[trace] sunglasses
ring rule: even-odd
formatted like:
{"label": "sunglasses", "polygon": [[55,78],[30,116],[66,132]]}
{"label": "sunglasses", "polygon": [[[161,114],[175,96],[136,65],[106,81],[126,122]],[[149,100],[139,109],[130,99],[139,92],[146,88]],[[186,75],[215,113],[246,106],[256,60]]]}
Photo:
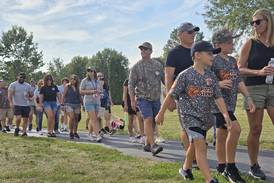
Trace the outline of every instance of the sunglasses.
{"label": "sunglasses", "polygon": [[192,31],[187,31],[188,34],[192,34],[197,32],[194,30],[190,30]]}
{"label": "sunglasses", "polygon": [[87,72],[94,72],[94,70],[88,69],[87,68]]}
{"label": "sunglasses", "polygon": [[77,80],[77,78],[71,78],[71,80]]}
{"label": "sunglasses", "polygon": [[141,47],[140,50],[142,51],[146,51],[151,49],[145,47]]}
{"label": "sunglasses", "polygon": [[26,77],[24,76],[20,76],[19,79],[26,79]]}
{"label": "sunglasses", "polygon": [[250,24],[252,26],[254,26],[254,24],[259,25],[260,25],[261,21],[265,20],[263,19],[256,19],[258,20],[251,21]]}

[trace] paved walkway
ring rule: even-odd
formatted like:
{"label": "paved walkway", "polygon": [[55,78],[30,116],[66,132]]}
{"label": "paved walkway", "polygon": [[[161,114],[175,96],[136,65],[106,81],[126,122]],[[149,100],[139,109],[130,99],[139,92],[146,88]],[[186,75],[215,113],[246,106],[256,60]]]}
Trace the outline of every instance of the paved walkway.
{"label": "paved walkway", "polygon": [[[184,157],[182,145],[177,141],[170,141],[160,144],[164,147],[164,151],[157,156],[152,156],[152,153],[144,152],[141,144],[134,143],[130,143],[127,136],[123,135],[114,135],[112,136],[104,137],[102,143],[95,143],[93,144],[98,144],[109,148],[116,149],[124,154],[133,156],[138,157],[142,157],[147,158],[158,161],[171,162],[182,162],[183,157]],[[261,166],[263,170],[267,176],[267,182],[274,182],[274,151],[268,150],[262,150],[259,155],[259,161]],[[237,165],[240,170],[246,174],[249,170],[249,159],[247,153],[247,149],[242,146],[238,146],[237,155]],[[208,149],[208,160],[211,168],[214,169],[216,166],[216,157],[215,153],[214,148],[210,143]],[[88,141],[88,134],[85,132],[80,132],[80,140],[71,140],[84,143],[93,143],[93,142]],[[62,133],[57,135],[57,137],[62,139],[69,140],[68,133]],[[39,135],[35,132],[31,132],[27,135],[38,137],[46,137],[46,133],[43,135]]]}

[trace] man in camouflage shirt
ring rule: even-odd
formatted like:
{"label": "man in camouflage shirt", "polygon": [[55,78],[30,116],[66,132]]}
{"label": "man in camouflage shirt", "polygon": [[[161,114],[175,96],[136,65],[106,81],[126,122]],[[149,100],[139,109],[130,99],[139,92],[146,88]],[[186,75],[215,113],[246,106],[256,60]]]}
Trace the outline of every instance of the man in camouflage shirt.
{"label": "man in camouflage shirt", "polygon": [[128,85],[131,102],[132,109],[136,111],[136,98],[137,100],[137,104],[140,111],[144,120],[144,127],[145,133],[147,137],[146,140],[146,144],[144,148],[145,151],[151,151],[154,156],[164,149],[156,144],[155,145],[154,136],[154,129],[155,123],[154,119],[158,112],[160,108],[161,84],[161,82],[164,83],[164,75],[163,66],[157,61],[151,58],[152,50],[152,46],[149,42],[144,42],[139,48],[141,52],[142,59],[135,64],[132,68],[129,77],[129,83]]}

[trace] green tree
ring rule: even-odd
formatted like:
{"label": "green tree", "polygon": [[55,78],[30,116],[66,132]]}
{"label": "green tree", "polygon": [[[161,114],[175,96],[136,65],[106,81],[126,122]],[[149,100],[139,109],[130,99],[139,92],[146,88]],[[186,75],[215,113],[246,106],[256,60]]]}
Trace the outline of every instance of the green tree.
{"label": "green tree", "polygon": [[177,36],[177,28],[174,28],[170,34],[170,37],[167,42],[163,49],[162,61],[163,59],[164,61],[165,62],[166,62],[167,56],[170,50],[178,45],[180,45],[180,41]]}
{"label": "green tree", "polygon": [[12,28],[6,32],[3,32],[0,42],[0,74],[9,82],[13,81],[16,77],[19,72],[24,72],[30,75],[32,73],[36,71],[43,66],[43,56],[42,51],[38,51],[38,44],[33,41],[33,33],[28,34],[24,28],[19,26],[12,26]]}
{"label": "green tree", "polygon": [[59,83],[60,82],[62,78],[67,76],[67,72],[65,71],[65,67],[63,63],[63,60],[60,58],[53,58],[53,60],[48,63],[48,73],[52,75],[55,81],[55,83]]}
{"label": "green tree", "polygon": [[81,79],[83,79],[86,75],[86,70],[87,64],[88,64],[90,59],[86,56],[82,57],[80,56],[76,56],[72,58],[71,62],[66,65],[65,64],[64,70],[67,72],[65,72],[67,76],[68,77],[73,74],[79,75],[77,76]]}
{"label": "green tree", "polygon": [[274,0],[209,0],[206,8],[206,12],[202,15],[205,17],[205,21],[209,29],[214,30],[219,29],[225,27],[233,31],[235,36],[240,36],[244,34],[249,34],[252,28],[247,28],[252,17],[252,15],[257,9],[262,8],[266,8],[274,11]]}
{"label": "green tree", "polygon": [[103,50],[96,53],[90,60],[90,66],[95,66],[96,70],[102,72],[107,80],[109,85],[112,98],[113,102],[116,104],[121,104],[122,98],[122,86],[124,81],[127,77],[128,73],[128,59],[124,56],[123,56],[121,52],[117,52],[116,50],[107,48]]}
{"label": "green tree", "polygon": [[195,42],[196,42],[204,40],[204,36],[203,32],[197,32],[195,38]]}

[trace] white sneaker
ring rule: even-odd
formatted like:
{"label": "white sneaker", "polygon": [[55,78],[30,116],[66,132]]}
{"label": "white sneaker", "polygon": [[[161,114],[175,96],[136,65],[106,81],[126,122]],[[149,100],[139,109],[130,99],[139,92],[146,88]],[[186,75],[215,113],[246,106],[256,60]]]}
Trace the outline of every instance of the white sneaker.
{"label": "white sneaker", "polygon": [[139,139],[138,143],[143,144],[145,144],[145,137],[143,136]]}
{"label": "white sneaker", "polygon": [[38,131],[39,136],[40,135],[43,135],[43,132],[42,131]]}
{"label": "white sneaker", "polygon": [[165,139],[164,139],[161,137],[157,137],[155,140],[156,143],[165,143]]}
{"label": "white sneaker", "polygon": [[134,137],[129,137],[129,142],[133,143],[137,143],[138,142],[136,138]]}
{"label": "white sneaker", "polygon": [[99,134],[96,138],[96,142],[99,142],[97,143],[101,142],[102,138]]}
{"label": "white sneaker", "polygon": [[88,140],[92,142],[93,142],[97,139],[92,135],[89,135],[89,136]]}

